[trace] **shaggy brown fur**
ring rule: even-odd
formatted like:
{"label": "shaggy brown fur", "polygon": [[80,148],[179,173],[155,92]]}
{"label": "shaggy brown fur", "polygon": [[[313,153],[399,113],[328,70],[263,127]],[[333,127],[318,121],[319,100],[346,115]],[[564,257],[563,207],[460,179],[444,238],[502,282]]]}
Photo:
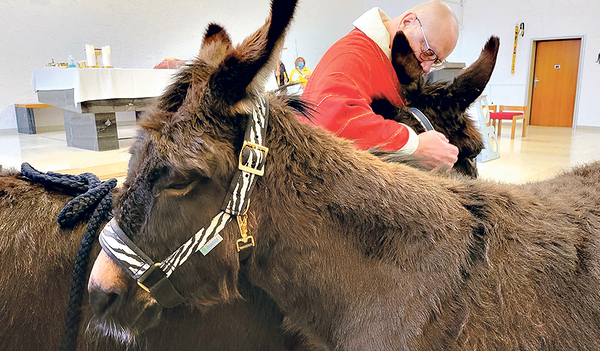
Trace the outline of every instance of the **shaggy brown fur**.
{"label": "shaggy brown fur", "polygon": [[[422,74],[422,69],[403,33],[399,32],[395,37],[392,49],[392,62],[402,86],[402,93],[406,99],[408,106],[418,108],[427,116],[435,130],[445,135],[459,150],[458,159],[453,168],[458,172],[469,176],[473,178],[477,178],[476,158],[484,146],[482,136],[471,117],[465,112],[481,93],[487,84],[494,69],[499,46],[499,41],[497,37],[492,37],[486,44],[478,60],[469,67],[450,83],[427,83]],[[371,105],[375,112],[387,118],[406,124],[418,133],[426,131],[420,122],[413,116],[408,107],[395,107],[386,100],[374,99]]]}
{"label": "shaggy brown fur", "polygon": [[[85,227],[84,222],[71,230],[61,230],[56,220],[58,213],[72,197],[57,189],[45,189],[42,185],[32,183],[15,172],[0,172],[0,279],[0,324],[2,328],[0,335],[0,350],[20,351],[41,350],[58,350],[65,315],[71,277],[74,261]],[[264,292],[251,286],[241,275],[240,292],[245,299],[217,306],[203,313],[188,307],[181,307],[162,311],[160,321],[156,321],[151,325],[144,325],[144,320],[130,328],[133,334],[139,334],[132,344],[119,344],[111,338],[102,337],[101,332],[92,328],[86,333],[91,314],[88,303],[84,305],[83,316],[78,341],[78,350],[115,350],[161,350],[291,350],[298,346],[292,335],[285,335],[280,326],[283,316]],[[99,246],[94,251],[94,258],[99,250]],[[120,330],[114,327],[115,335]]]}
{"label": "shaggy brown fur", "polygon": [[[324,348],[337,350],[597,350],[600,346],[600,163],[589,164],[545,182],[518,186],[473,180],[438,177],[402,165],[385,163],[324,131],[298,122],[286,96],[269,95],[270,119],[266,145],[270,148],[264,177],[259,179],[249,206],[249,232],[258,244],[244,268],[251,283],[265,290],[285,312],[289,325]],[[155,261],[162,260],[217,214],[236,167],[247,115],[237,107],[253,105],[260,78],[255,78],[260,69],[272,70],[278,52],[267,49],[282,39],[284,26],[269,27],[269,22],[246,43],[231,49],[223,29],[209,32],[196,63],[188,69],[192,78],[184,99],[172,94],[162,97],[172,108],[168,111],[157,109],[149,115],[133,148],[136,154],[116,205],[115,217],[126,234]],[[220,301],[236,300],[240,265],[234,245],[240,231],[233,222],[221,232],[224,240],[206,256],[196,254],[174,272],[170,279],[189,305],[206,308]],[[99,320],[127,321],[127,314],[149,312],[152,306],[139,306],[135,297],[138,288],[131,284],[129,289],[106,291],[101,282],[128,279],[125,274],[114,276],[90,276],[90,287],[97,295],[110,294],[113,303],[97,308]],[[281,21],[292,16],[291,1],[273,1],[272,18]],[[220,45],[227,47],[217,55],[212,55]]]}

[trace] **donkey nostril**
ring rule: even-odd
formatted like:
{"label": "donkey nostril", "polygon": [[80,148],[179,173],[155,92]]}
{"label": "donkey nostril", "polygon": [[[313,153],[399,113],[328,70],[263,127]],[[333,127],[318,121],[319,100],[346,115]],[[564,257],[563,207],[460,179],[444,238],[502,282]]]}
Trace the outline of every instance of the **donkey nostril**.
{"label": "donkey nostril", "polygon": [[93,312],[96,317],[101,317],[115,309],[118,301],[121,295],[115,292],[107,292],[100,290],[92,290],[89,294],[90,306]]}

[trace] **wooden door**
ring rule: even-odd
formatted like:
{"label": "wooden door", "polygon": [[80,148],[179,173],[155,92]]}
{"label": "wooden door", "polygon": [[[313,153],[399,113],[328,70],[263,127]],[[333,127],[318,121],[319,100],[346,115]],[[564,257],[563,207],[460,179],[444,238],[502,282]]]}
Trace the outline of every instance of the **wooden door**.
{"label": "wooden door", "polygon": [[581,39],[570,39],[566,40],[537,41],[532,101],[530,111],[531,115],[530,120],[530,125],[572,127],[573,121],[579,61]]}

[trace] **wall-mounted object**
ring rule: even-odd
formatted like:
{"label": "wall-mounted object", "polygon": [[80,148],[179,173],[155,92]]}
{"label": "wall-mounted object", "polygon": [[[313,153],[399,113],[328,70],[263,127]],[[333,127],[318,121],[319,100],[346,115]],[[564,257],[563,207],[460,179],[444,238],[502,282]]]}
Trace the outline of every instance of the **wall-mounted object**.
{"label": "wall-mounted object", "polygon": [[516,24],[515,27],[515,35],[513,51],[512,64],[511,69],[511,73],[514,74],[515,72],[516,50],[517,50],[518,37],[519,35],[524,36],[524,29],[525,27],[524,22],[519,23],[521,24]]}
{"label": "wall-mounted object", "polygon": [[524,37],[524,30],[525,26],[524,22],[521,22],[520,25],[519,32],[522,37]]}

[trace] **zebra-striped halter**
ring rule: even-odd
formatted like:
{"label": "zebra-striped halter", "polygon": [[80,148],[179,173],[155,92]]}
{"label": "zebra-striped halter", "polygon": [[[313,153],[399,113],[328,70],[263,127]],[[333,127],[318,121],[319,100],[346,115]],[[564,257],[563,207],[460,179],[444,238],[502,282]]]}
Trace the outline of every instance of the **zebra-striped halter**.
{"label": "zebra-striped halter", "polygon": [[240,152],[238,168],[233,178],[220,211],[216,216],[185,243],[160,263],[155,263],[124,234],[114,218],[108,223],[100,234],[99,239],[101,245],[106,254],[122,268],[159,302],[163,307],[170,308],[182,303],[184,299],[177,291],[169,280],[169,276],[193,254],[198,250],[205,256],[223,239],[218,233],[235,217],[237,219],[242,239],[237,240],[236,246],[242,260],[249,255],[251,250],[247,250],[255,245],[253,237],[247,235],[246,219],[250,196],[258,176],[262,176],[264,172],[264,166],[268,150],[264,145],[268,120],[268,100],[260,96],[246,128],[244,143]]}

